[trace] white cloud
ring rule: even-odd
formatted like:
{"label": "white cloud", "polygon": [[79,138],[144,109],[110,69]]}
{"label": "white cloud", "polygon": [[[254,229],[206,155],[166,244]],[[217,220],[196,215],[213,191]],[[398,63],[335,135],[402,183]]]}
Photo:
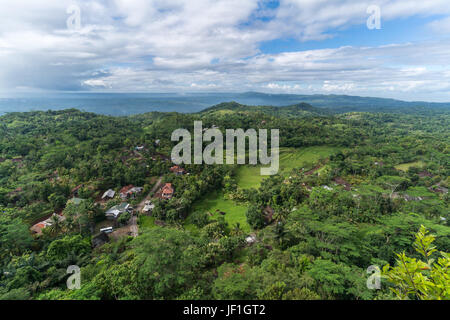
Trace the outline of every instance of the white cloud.
{"label": "white cloud", "polygon": [[436,20],[432,22],[428,25],[434,32],[444,34],[450,34],[450,17],[447,17],[442,19]]}
{"label": "white cloud", "polygon": [[[448,97],[449,78],[450,44],[448,40],[423,43],[394,44],[386,46],[361,48],[344,46],[340,48],[269,54],[262,54],[258,48],[261,41],[292,37],[302,40],[317,40],[332,37],[336,30],[358,24],[364,24],[368,16],[366,10],[370,4],[380,5],[383,21],[414,16],[450,15],[448,0],[373,0],[369,1],[339,0],[283,0],[277,9],[261,8],[262,0],[94,0],[90,1],[54,0],[0,0],[0,89],[11,90],[18,87],[64,90],[84,90],[88,88],[118,91],[160,91],[209,90],[233,91],[258,90],[276,92],[343,92],[375,94],[386,91],[422,93],[432,98],[437,95],[443,98]],[[81,10],[81,30],[67,30],[67,6],[77,4]],[[431,23],[429,29],[439,33],[450,26],[449,17]],[[262,16],[271,18],[266,21],[255,19]]]}

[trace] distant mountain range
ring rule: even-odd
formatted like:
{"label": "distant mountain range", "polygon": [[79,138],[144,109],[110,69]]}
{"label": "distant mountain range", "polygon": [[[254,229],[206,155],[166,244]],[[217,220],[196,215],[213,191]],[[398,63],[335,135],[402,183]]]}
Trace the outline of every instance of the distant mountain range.
{"label": "distant mountain range", "polygon": [[29,96],[17,98],[0,98],[0,115],[7,112],[23,112],[35,110],[57,110],[73,108],[95,113],[119,116],[144,113],[153,111],[189,113],[202,111],[207,108],[221,103],[234,101],[243,105],[260,106],[293,106],[305,103],[322,110],[313,110],[318,114],[334,113],[341,113],[354,111],[377,112],[411,112],[450,111],[450,103],[408,102],[390,99],[341,95],[305,95],[283,94],[270,94],[254,92],[244,93],[199,93],[177,94],[127,93],[65,93],[36,96]]}
{"label": "distant mountain range", "polygon": [[200,112],[203,114],[213,114],[222,113],[223,111],[244,112],[261,112],[272,116],[295,117],[320,116],[329,115],[334,113],[330,109],[322,108],[318,108],[314,107],[309,104],[305,103],[301,103],[293,105],[287,106],[251,106],[240,104],[236,102],[230,102],[228,103],[223,103],[210,107]]}
{"label": "distant mountain range", "polygon": [[[379,112],[392,112],[394,111],[405,112],[405,109],[417,110],[432,109],[450,109],[450,103],[445,103],[423,102],[419,101],[415,102],[408,102],[399,100],[382,98],[366,97],[343,95],[306,95],[284,94],[269,94],[253,92],[242,93],[238,102],[245,103],[244,100],[248,99],[253,102],[252,105],[263,105],[282,106],[298,104],[300,102],[307,103],[318,108],[326,108],[338,113],[354,111]],[[261,103],[253,103],[259,101]]]}

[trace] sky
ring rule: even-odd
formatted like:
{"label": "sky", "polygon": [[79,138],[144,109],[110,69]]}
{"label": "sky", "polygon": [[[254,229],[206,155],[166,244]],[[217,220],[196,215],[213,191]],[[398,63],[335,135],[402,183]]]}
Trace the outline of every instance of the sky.
{"label": "sky", "polygon": [[450,101],[450,6],[448,0],[280,0],[93,0],[87,1],[57,0],[0,0],[0,95],[73,91],[116,92],[239,92],[254,91],[271,93],[320,94],[342,94],[393,98],[405,100]]}

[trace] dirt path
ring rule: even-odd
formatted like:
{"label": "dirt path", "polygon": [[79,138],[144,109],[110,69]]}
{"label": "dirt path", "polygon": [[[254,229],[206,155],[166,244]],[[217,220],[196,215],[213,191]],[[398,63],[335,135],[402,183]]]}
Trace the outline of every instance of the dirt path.
{"label": "dirt path", "polygon": [[136,237],[138,236],[137,216],[135,215],[133,216],[132,216],[129,222],[131,236]]}
{"label": "dirt path", "polygon": [[137,222],[138,220],[138,216],[142,211],[144,207],[147,200],[150,200],[151,196],[160,186],[162,182],[163,176],[161,176],[156,183],[148,195],[137,205],[136,210],[136,215],[133,215],[130,219],[127,226],[119,228],[112,233],[111,237],[118,239],[124,236],[129,235],[134,237],[138,237],[139,230]]}
{"label": "dirt path", "polygon": [[153,187],[148,195],[137,205],[136,210],[139,213],[141,213],[145,205],[145,202],[149,200],[150,200],[151,196],[152,195],[156,192],[162,183],[163,176],[160,176],[158,180]]}

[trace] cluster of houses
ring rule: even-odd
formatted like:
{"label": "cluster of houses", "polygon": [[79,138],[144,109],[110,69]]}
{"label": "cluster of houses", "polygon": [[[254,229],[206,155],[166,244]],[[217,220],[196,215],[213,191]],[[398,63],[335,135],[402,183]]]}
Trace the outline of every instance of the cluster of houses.
{"label": "cluster of houses", "polygon": [[[125,200],[137,198],[135,197],[144,191],[142,187],[136,187],[132,185],[126,185],[117,192],[113,189],[109,189],[102,194],[101,199],[98,199],[98,203],[103,203],[111,199],[113,199],[118,195],[123,202],[108,209],[105,213],[105,217],[109,220],[115,220],[119,218],[121,214],[126,212],[133,213],[133,208]],[[172,183],[165,183],[157,192],[154,197],[159,199],[168,200],[172,198],[175,191]],[[42,221],[38,222],[30,228],[35,234],[42,234],[42,229],[52,224],[52,216]],[[80,204],[83,199],[77,198],[79,190],[85,186],[81,184],[71,190],[73,197],[70,201],[77,205]],[[186,170],[178,165],[174,165],[169,170],[176,175],[181,175],[188,174]],[[147,200],[142,211],[147,214],[153,211],[155,205],[149,200]],[[108,233],[112,232],[112,227],[102,228],[101,233]],[[53,216],[57,216],[61,221],[65,220],[64,215],[54,213]],[[146,146],[136,146],[134,151],[143,151]],[[169,160],[167,157],[161,154],[155,154],[163,160]],[[157,140],[155,142],[155,146],[159,145],[161,141]]]}

